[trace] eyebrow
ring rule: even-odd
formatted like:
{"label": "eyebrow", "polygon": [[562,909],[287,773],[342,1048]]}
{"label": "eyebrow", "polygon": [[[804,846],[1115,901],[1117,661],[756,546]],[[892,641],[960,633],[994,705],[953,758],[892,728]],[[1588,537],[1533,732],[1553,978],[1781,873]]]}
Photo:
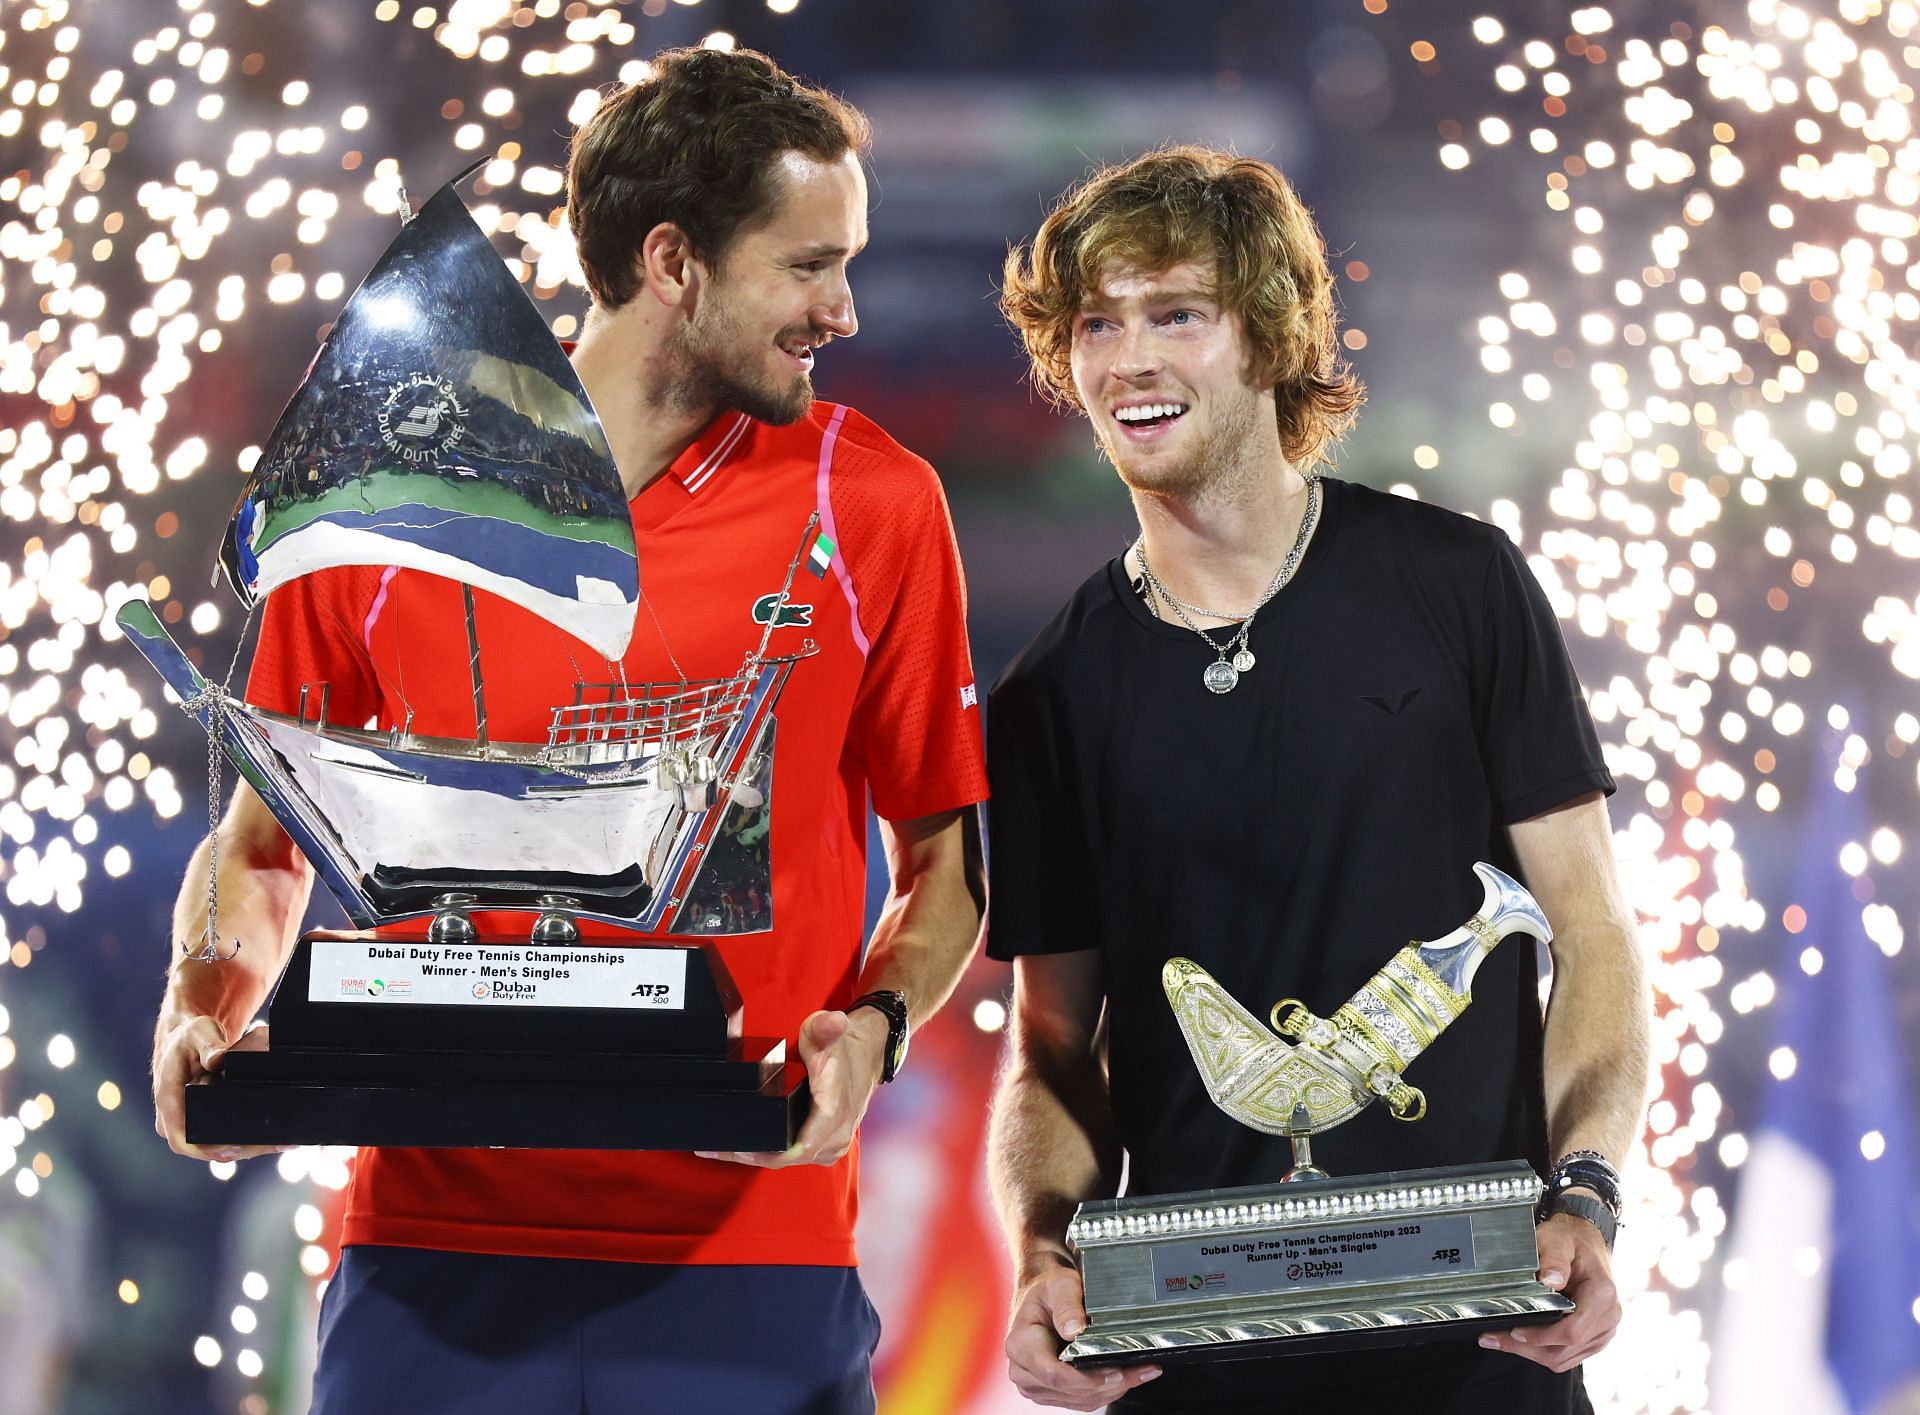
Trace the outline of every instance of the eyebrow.
{"label": "eyebrow", "polygon": [[802,262],[845,256],[851,258],[858,255],[866,248],[867,242],[863,240],[859,245],[851,249],[841,244],[823,244],[805,247],[796,252],[790,253],[790,260]]}
{"label": "eyebrow", "polygon": [[[1197,303],[1218,304],[1220,298],[1216,293],[1198,288],[1164,290],[1153,290],[1140,297],[1140,302],[1150,306],[1183,303]],[[1083,315],[1124,303],[1135,297],[1111,298],[1099,293],[1092,293],[1084,300],[1078,313]]]}

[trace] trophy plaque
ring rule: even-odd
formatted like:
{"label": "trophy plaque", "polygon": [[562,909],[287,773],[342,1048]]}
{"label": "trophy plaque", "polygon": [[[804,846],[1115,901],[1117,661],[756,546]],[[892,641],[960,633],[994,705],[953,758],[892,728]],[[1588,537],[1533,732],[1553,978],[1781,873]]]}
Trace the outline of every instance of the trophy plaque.
{"label": "trophy plaque", "polygon": [[1524,1160],[1335,1178],[1313,1164],[1310,1137],[1347,1120],[1378,1098],[1398,1120],[1416,1121],[1426,1112],[1424,1096],[1401,1073],[1471,1002],[1471,979],[1484,957],[1509,933],[1550,940],[1548,922],[1524,887],[1489,864],[1474,865],[1487,893],[1481,910],[1445,939],[1406,946],[1329,1019],[1288,998],[1273,1006],[1269,1031],[1196,963],[1176,957],[1163,969],[1162,984],[1212,1100],[1236,1121],[1291,1140],[1295,1164],[1281,1182],[1254,1187],[1093,1201],[1081,1205],[1067,1231],[1081,1266],[1089,1325],[1060,1355],[1076,1366],[1229,1359],[1442,1339],[1555,1320],[1574,1304],[1539,1282],[1534,1210],[1544,1185]]}
{"label": "trophy plaque", "polygon": [[[210,780],[224,755],[269,808],[342,906],[355,932],[309,934],[297,942],[270,999],[266,1045],[242,1039],[213,1078],[186,1091],[186,1138],[195,1145],[346,1144],[769,1151],[787,1148],[808,1110],[806,1078],[781,1041],[754,1037],[714,939],[772,927],[770,835],[776,703],[791,671],[815,646],[771,642],[818,518],[806,525],[791,563],[767,566],[776,609],[729,678],[558,686],[543,742],[493,740],[474,624],[473,586],[498,594],[575,636],[617,676],[643,595],[626,497],[602,427],[567,357],[454,190],[457,178],[414,214],[339,315],[252,470],[222,547],[221,566],[249,609],[274,589],[331,566],[408,568],[461,583],[474,710],[470,738],[416,734],[412,707],[388,730],[330,721],[326,683],[304,686],[296,714],[258,710],[204,677],[143,601],[123,605],[116,621],[208,735]],[[212,888],[205,959],[229,958],[244,940],[220,941]]]}

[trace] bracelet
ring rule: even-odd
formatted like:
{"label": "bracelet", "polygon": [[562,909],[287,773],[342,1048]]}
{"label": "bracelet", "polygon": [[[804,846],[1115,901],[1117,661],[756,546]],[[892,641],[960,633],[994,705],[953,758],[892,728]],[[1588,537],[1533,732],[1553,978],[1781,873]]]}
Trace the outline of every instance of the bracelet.
{"label": "bracelet", "polygon": [[1582,1184],[1595,1188],[1617,1207],[1621,1188],[1619,1174],[1604,1157],[1585,1152],[1564,1156],[1556,1166],[1551,1177],[1560,1181],[1559,1187],[1566,1188],[1573,1184]]}
{"label": "bracelet", "polygon": [[1618,1172],[1606,1157],[1592,1150],[1577,1150],[1564,1155],[1550,1172],[1545,1181],[1549,1191],[1558,1195],[1576,1186],[1593,1189],[1617,1218],[1621,1210],[1622,1189]]}

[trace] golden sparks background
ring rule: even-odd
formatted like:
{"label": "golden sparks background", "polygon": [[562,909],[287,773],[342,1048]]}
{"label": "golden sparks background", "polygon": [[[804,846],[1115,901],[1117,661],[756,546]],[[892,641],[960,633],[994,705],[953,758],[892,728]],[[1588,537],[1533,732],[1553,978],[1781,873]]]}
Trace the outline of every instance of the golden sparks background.
{"label": "golden sparks background", "polygon": [[[1710,1150],[1718,1172],[1738,1170],[1748,1154],[1748,1134],[1728,1120],[1714,1062],[1729,1017],[1763,1010],[1777,995],[1778,934],[1799,935],[1810,921],[1781,875],[1751,876],[1740,842],[1756,815],[1801,813],[1825,787],[1869,797],[1891,815],[1836,849],[1859,919],[1818,921],[1838,945],[1901,953],[1904,825],[1914,820],[1919,636],[1911,444],[1920,427],[1920,262],[1920,147],[1912,126],[1920,12],[1902,0],[1805,7],[1758,0],[1711,9],[1720,22],[1625,31],[1605,6],[1572,10],[1567,34],[1516,33],[1491,16],[1462,21],[1411,43],[1410,58],[1461,102],[1479,92],[1486,116],[1443,120],[1436,160],[1452,173],[1480,163],[1540,192],[1559,236],[1516,257],[1476,326],[1490,422],[1560,461],[1542,506],[1495,501],[1488,513],[1523,546],[1565,625],[1621,792],[1612,803],[1617,847],[1656,985],[1658,1087],[1629,1182],[1632,1198],[1615,1260],[1628,1311],[1616,1346],[1587,1368],[1597,1407],[1631,1412],[1705,1408],[1709,1352],[1699,1292],[1709,1278],[1737,1287],[1746,1274],[1717,1256],[1729,1209],[1693,1161]],[[1779,1046],[1766,1059],[1776,1079],[1794,1074],[1792,1050]],[[1857,1138],[1869,1162],[1886,1148],[1877,1129]],[[1796,965],[1812,975],[1827,961],[1808,945]],[[1416,465],[1437,467],[1441,449],[1420,446]]]}

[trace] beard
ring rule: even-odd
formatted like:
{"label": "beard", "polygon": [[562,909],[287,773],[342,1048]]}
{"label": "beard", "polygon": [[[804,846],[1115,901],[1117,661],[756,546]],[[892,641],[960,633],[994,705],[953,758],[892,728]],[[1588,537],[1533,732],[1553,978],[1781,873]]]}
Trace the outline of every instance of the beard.
{"label": "beard", "polygon": [[1243,474],[1247,450],[1255,445],[1260,407],[1258,399],[1237,399],[1214,403],[1217,412],[1209,427],[1188,429],[1188,446],[1175,456],[1134,447],[1096,423],[1096,442],[1129,491],[1188,500],[1210,491],[1225,490]]}
{"label": "beard", "polygon": [[[711,299],[702,304],[694,319],[675,333],[671,347],[673,370],[665,393],[668,406],[687,414],[728,407],[768,425],[784,426],[802,419],[810,409],[813,395],[809,374],[803,371],[783,385],[762,370],[765,348],[758,348],[728,307]],[[780,331],[774,342],[819,336],[804,324]]]}

